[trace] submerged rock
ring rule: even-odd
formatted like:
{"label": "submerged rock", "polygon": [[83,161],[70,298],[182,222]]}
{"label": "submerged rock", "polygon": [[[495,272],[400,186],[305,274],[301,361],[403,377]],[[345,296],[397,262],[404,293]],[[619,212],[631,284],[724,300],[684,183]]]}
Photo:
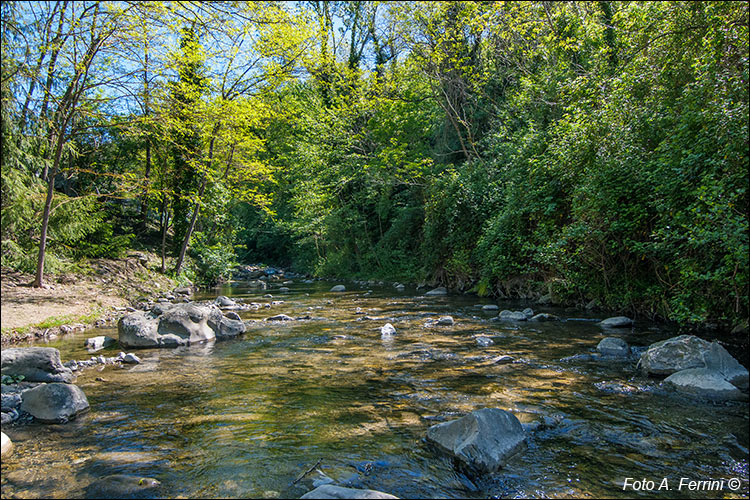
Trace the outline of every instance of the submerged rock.
{"label": "submerged rock", "polygon": [[559,321],[559,317],[553,314],[547,313],[539,313],[529,318],[529,321]]}
{"label": "submerged rock", "polygon": [[59,350],[55,348],[39,347],[24,347],[22,348],[3,348],[1,352],[1,369],[3,375],[14,376],[23,376],[26,382],[56,382],[71,383],[74,378],[72,371],[61,363]]}
{"label": "submerged rock", "polygon": [[382,492],[374,490],[364,489],[347,488],[330,484],[324,484],[299,497],[302,499],[397,499],[398,497]]}
{"label": "submerged rock", "polygon": [[630,351],[628,344],[620,338],[612,337],[606,337],[600,341],[596,348],[598,352],[604,356],[621,357],[629,357]]}
{"label": "submerged rock", "polygon": [[73,384],[55,383],[47,383],[23,392],[21,409],[35,417],[38,421],[49,423],[64,423],[74,418],[79,414],[89,409],[89,404],[85,395],[81,389]]}
{"label": "submerged rock", "polygon": [[746,398],[739,389],[727,381],[721,373],[715,370],[704,368],[692,368],[679,371],[671,375],[664,380],[664,383],[671,386],[679,392],[698,397],[717,401],[730,400],[741,400]]}
{"label": "submerged rock", "polygon": [[617,316],[619,317],[614,317],[608,318],[604,320],[599,323],[602,327],[617,328],[627,327],[633,325],[633,320],[627,317],[621,316]]}
{"label": "submerged rock", "polygon": [[285,314],[279,314],[274,316],[266,318],[265,321],[292,321],[295,319]]}
{"label": "submerged rock", "polygon": [[447,289],[444,287],[438,287],[429,291],[424,294],[426,296],[438,296],[447,295]]}
{"label": "submerged rock", "polygon": [[471,413],[456,420],[435,425],[428,429],[426,438],[427,442],[433,445],[439,450],[454,457],[470,472],[482,474],[499,470],[511,456],[525,448],[525,433],[519,421],[512,413],[496,408],[485,408]]}
{"label": "submerged rock", "polygon": [[86,498],[120,498],[124,499],[145,498],[152,498],[157,494],[157,490],[161,484],[158,480],[151,478],[140,476],[119,474],[104,477],[95,481],[86,488]]}

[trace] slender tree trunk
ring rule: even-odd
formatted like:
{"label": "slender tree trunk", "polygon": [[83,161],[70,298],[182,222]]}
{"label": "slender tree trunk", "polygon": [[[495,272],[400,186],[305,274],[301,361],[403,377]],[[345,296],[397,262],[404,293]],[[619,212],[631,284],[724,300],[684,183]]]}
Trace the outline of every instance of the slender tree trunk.
{"label": "slender tree trunk", "polygon": [[206,171],[204,172],[202,181],[198,196],[198,199],[195,204],[192,216],[183,241],[175,269],[175,274],[179,274],[181,269],[188,246],[190,238],[195,227],[200,208],[200,201],[203,196],[208,180],[208,174],[211,169],[215,140],[221,124],[216,124],[213,131],[209,146],[208,163]]}
{"label": "slender tree trunk", "polygon": [[33,287],[44,287],[43,280],[45,256],[46,252],[47,234],[54,192],[54,180],[59,167],[64,139],[64,135],[62,131],[57,135],[56,146],[52,172],[47,182],[48,184],[42,223],[36,275]]}

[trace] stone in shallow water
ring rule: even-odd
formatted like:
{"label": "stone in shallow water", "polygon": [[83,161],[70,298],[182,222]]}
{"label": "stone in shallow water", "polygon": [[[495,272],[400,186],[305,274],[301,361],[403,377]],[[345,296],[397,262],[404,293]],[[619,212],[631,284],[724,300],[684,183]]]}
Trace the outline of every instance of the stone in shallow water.
{"label": "stone in shallow water", "polygon": [[633,325],[633,320],[627,317],[621,316],[617,316],[619,317],[614,317],[608,318],[600,322],[599,324],[604,327],[617,328],[627,327]]}
{"label": "stone in shallow water", "polygon": [[519,421],[512,413],[496,408],[485,408],[471,413],[456,420],[435,425],[428,429],[426,439],[439,450],[456,458],[469,472],[482,474],[499,470],[511,456],[525,448],[525,433]]}
{"label": "stone in shallow water", "polygon": [[292,321],[295,319],[285,314],[280,314],[265,319],[265,321]]}
{"label": "stone in shallow water", "polygon": [[330,290],[330,292],[342,292],[346,291],[346,289],[344,285],[334,285]]}
{"label": "stone in shallow water", "polygon": [[154,498],[157,494],[161,483],[156,479],[140,476],[119,474],[104,477],[97,480],[86,488],[86,498],[120,498],[124,499],[143,498]]}
{"label": "stone in shallow water", "polygon": [[59,350],[55,348],[39,347],[26,347],[22,348],[3,348],[1,354],[2,375],[23,376],[26,382],[60,382],[71,383],[74,378],[72,371],[61,363]]}
{"label": "stone in shallow water", "polygon": [[701,398],[719,401],[728,400],[739,400],[746,399],[742,392],[726,380],[722,374],[718,371],[705,368],[693,368],[679,371],[671,375],[664,380],[664,383],[671,386],[679,392]]}
{"label": "stone in shallow water", "polygon": [[380,330],[381,336],[391,336],[397,333],[396,329],[390,323],[386,323]]}
{"label": "stone in shallow water", "polygon": [[597,351],[604,356],[622,357],[626,357],[630,354],[630,350],[628,344],[620,338],[612,337],[607,337],[602,339],[597,346]]}
{"label": "stone in shallow water", "polygon": [[349,488],[327,484],[318,487],[300,497],[302,499],[397,499],[398,497],[382,492],[374,490]]}
{"label": "stone in shallow water", "polygon": [[101,335],[103,336],[97,336],[86,339],[85,345],[89,350],[97,351],[109,346],[113,345],[117,342],[116,339],[107,336]]}
{"label": "stone in shallow water", "polygon": [[444,287],[439,287],[425,293],[425,296],[436,296],[447,295],[447,289]]}
{"label": "stone in shallow water", "polygon": [[81,389],[73,384],[53,383],[40,385],[23,393],[23,401],[20,409],[31,414],[39,421],[50,423],[66,422],[81,413],[89,409],[89,404],[85,395]]}
{"label": "stone in shallow water", "polygon": [[498,316],[501,320],[518,321],[525,321],[529,318],[522,312],[516,311],[502,310]]}
{"label": "stone in shallow water", "polygon": [[442,316],[440,317],[439,317],[436,324],[438,325],[445,326],[450,326],[454,324],[455,322],[452,316]]}
{"label": "stone in shallow water", "polygon": [[13,444],[9,437],[4,433],[0,433],[0,457],[5,458],[11,455],[13,448]]}

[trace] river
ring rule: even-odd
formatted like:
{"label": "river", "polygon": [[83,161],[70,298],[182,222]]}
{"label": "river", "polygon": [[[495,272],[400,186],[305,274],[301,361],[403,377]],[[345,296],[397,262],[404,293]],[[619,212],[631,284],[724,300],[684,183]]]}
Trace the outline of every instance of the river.
{"label": "river", "polygon": [[[220,294],[262,303],[284,301],[269,308],[239,312],[244,320],[259,320],[280,313],[313,319],[284,322],[254,322],[239,339],[183,348],[138,350],[142,364],[88,368],[76,380],[87,396],[92,410],[68,424],[15,426],[3,429],[15,443],[14,455],[2,464],[2,498],[82,498],[90,495],[89,484],[109,474],[136,474],[160,480],[159,496],[173,498],[296,498],[311,489],[317,472],[293,482],[319,461],[319,469],[342,484],[379,490],[404,498],[548,497],[743,498],[748,497],[748,402],[714,404],[681,397],[662,388],[659,380],[638,376],[634,363],[569,358],[593,350],[606,333],[590,318],[574,310],[539,308],[563,318],[557,322],[492,322],[480,306],[492,301],[468,296],[425,297],[410,287],[401,293],[389,286],[364,288],[347,282],[347,292],[330,293],[331,282],[289,283],[290,292],[278,293],[278,284],[266,291],[234,284],[195,297],[206,300]],[[529,433],[528,448],[495,474],[471,479],[456,472],[449,461],[426,446],[422,440],[428,427],[486,406],[506,409],[531,426],[545,418],[548,425]],[[62,360],[89,358],[83,339],[101,334],[117,337],[116,329],[94,329],[48,343],[61,351]],[[640,322],[618,335],[636,347],[676,335],[661,325]],[[698,491],[678,488],[680,480],[741,479],[738,490]],[[654,489],[667,483],[671,490],[623,489],[626,478],[654,481]],[[456,320],[453,326],[425,326],[429,319],[449,314]],[[388,321],[398,330],[394,338],[381,338],[379,329]],[[509,364],[494,363],[501,354],[513,357]],[[524,304],[502,303],[500,308],[523,309]],[[120,349],[110,348],[96,354],[115,356]]]}

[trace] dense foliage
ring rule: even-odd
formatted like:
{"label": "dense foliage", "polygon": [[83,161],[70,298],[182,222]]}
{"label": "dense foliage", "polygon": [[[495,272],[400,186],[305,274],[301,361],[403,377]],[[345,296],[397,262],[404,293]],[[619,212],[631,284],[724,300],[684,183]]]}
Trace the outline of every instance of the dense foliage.
{"label": "dense foliage", "polygon": [[[213,3],[200,8],[170,5],[84,2],[108,20],[90,28],[111,30],[65,133],[60,170],[51,180],[46,165],[53,161],[51,131],[59,117],[45,100],[49,92],[63,99],[66,82],[76,73],[62,62],[52,62],[56,36],[68,28],[68,14],[86,20],[82,5],[3,3],[3,264],[32,270],[38,245],[45,180],[56,190],[50,219],[51,263],[111,253],[128,245],[161,245],[165,262],[177,258],[176,271],[209,284],[226,278],[237,261],[288,265],[318,275],[426,281],[499,297],[549,297],[553,302],[585,304],[693,324],[720,322],[731,326],[748,317],[748,5],[743,2],[301,2]],[[124,78],[122,86],[93,84],[107,78]],[[187,269],[181,269],[181,251],[190,259]]]}

